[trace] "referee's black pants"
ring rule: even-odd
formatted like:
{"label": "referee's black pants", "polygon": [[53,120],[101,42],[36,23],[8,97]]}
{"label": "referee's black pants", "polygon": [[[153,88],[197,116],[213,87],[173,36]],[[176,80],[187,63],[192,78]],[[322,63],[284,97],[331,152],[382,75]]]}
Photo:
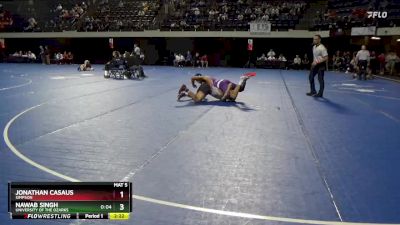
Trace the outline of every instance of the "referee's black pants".
{"label": "referee's black pants", "polygon": [[368,65],[368,61],[366,60],[359,60],[358,65],[359,69],[358,74],[358,79],[361,80],[361,79],[366,80]]}
{"label": "referee's black pants", "polygon": [[324,89],[324,72],[326,65],[326,63],[324,62],[316,65],[311,68],[309,76],[310,87],[311,93],[317,93],[315,87],[314,77],[317,75],[318,75],[318,79],[320,87],[318,94],[323,95]]}

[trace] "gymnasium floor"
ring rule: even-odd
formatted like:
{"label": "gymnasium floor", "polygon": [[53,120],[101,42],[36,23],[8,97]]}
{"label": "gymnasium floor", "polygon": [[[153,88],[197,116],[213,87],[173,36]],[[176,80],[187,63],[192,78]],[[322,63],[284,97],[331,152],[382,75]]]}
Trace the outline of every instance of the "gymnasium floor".
{"label": "gymnasium floor", "polygon": [[[192,225],[235,224],[252,225],[269,224],[346,224],[339,221],[378,224],[400,222],[400,83],[378,79],[365,82],[354,80],[347,74],[327,72],[325,99],[317,99],[304,95],[308,90],[307,71],[253,70],[230,68],[210,68],[206,69],[162,67],[145,67],[145,73],[150,77],[142,81],[103,79],[101,66],[95,66],[96,71],[79,73],[74,66],[53,66],[18,64],[0,64],[0,123],[3,135],[0,148],[0,224],[105,224],[166,225],[188,224]],[[134,194],[132,219],[128,222],[90,221],[11,221],[7,212],[7,181],[66,181],[112,181],[127,180],[133,182]],[[197,72],[236,81],[243,72],[256,71],[257,76],[249,80],[245,91],[240,94],[236,103],[218,102],[211,97],[205,102],[195,105],[189,101],[176,102],[177,90],[182,83],[189,84],[189,77]]]}

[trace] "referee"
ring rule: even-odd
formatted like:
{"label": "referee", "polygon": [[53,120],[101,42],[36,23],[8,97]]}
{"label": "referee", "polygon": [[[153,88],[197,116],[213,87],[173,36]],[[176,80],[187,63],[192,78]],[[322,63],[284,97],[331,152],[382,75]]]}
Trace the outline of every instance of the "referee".
{"label": "referee", "polygon": [[358,79],[361,80],[361,79],[366,80],[367,70],[369,66],[370,62],[370,54],[368,50],[366,50],[366,46],[364,45],[362,45],[360,52],[359,50],[355,58],[356,62],[356,64],[358,67]]}
{"label": "referee", "polygon": [[[328,59],[328,55],[327,50],[323,44],[321,44],[321,36],[319,35],[314,35],[313,40],[313,61],[311,67],[309,76],[310,88],[310,92],[307,93],[308,96],[321,97],[323,97],[324,85],[324,71],[326,67],[326,63],[325,63]],[[318,80],[320,85],[320,89],[318,93],[316,92],[314,78],[318,73]]]}

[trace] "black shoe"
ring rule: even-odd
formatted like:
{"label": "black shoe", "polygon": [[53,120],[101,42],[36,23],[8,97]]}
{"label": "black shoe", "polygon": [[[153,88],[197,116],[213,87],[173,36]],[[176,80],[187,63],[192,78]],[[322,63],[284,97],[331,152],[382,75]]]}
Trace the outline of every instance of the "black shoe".
{"label": "black shoe", "polygon": [[182,93],[178,94],[177,101],[179,101],[184,97],[188,95],[184,92],[180,92]]}
{"label": "black shoe", "polygon": [[318,94],[313,95],[313,97],[322,98],[323,98],[323,94],[322,93],[318,93]]}
{"label": "black shoe", "polygon": [[180,88],[178,92],[178,95],[182,93],[182,92],[186,92],[189,91],[187,87],[185,87],[187,86],[183,84]]}
{"label": "black shoe", "polygon": [[317,94],[316,92],[309,92],[305,94],[308,96],[313,96]]}

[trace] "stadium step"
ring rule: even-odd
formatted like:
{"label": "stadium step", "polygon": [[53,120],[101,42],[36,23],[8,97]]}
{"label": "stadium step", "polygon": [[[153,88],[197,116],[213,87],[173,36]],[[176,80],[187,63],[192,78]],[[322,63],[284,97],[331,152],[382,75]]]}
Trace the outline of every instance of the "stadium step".
{"label": "stadium step", "polygon": [[298,24],[297,24],[295,28],[298,30],[307,30],[311,27],[313,26],[315,16],[317,15],[317,12],[324,12],[326,9],[328,5],[328,1],[326,0],[318,0],[320,1],[311,2],[308,8],[303,15],[304,15],[300,20]]}

